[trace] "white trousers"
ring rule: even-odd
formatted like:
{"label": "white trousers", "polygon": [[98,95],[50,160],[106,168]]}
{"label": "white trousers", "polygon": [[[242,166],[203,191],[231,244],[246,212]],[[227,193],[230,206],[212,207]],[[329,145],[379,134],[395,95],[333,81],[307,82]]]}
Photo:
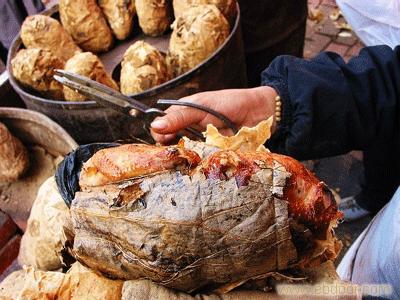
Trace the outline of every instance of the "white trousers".
{"label": "white trousers", "polygon": [[353,29],[365,45],[369,46],[385,44],[390,46],[393,48],[400,44],[400,0],[336,0],[346,19],[351,25]]}
{"label": "white trousers", "polygon": [[400,299],[400,187],[389,203],[378,213],[367,227],[357,239],[348,251],[338,267],[337,271],[342,280],[350,281],[357,284],[390,284],[394,290],[391,299]]}

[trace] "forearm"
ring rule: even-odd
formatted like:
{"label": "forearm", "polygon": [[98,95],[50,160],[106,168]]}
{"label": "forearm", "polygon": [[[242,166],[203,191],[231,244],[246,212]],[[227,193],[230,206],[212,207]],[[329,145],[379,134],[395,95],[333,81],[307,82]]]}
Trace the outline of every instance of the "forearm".
{"label": "forearm", "polygon": [[365,48],[359,55],[346,64],[340,56],[332,53],[324,53],[309,61],[287,56],[278,57],[263,74],[263,84],[274,87],[282,99],[283,106],[282,119],[269,145],[273,150],[291,155],[301,159],[305,159],[335,155],[344,153],[354,149],[362,149],[372,141],[382,141],[382,143],[395,139],[399,139],[400,75],[400,49],[392,50],[387,46]]}

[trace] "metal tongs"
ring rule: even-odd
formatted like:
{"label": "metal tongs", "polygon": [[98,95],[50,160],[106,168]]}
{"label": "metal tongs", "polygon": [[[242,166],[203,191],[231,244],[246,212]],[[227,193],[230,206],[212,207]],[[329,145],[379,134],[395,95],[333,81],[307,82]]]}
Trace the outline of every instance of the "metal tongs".
{"label": "metal tongs", "polygon": [[[93,100],[102,106],[107,107],[144,122],[151,122],[155,117],[167,115],[163,110],[162,110],[148,106],[141,102],[88,78],[77,74],[62,70],[55,70],[54,79],[66,86]],[[166,99],[159,99],[156,104],[185,106],[195,108],[211,114],[220,120],[235,133],[237,132],[237,128],[234,123],[225,116],[218,112],[204,106],[188,102]],[[186,131],[201,139],[205,139],[202,133],[192,127],[186,127]]]}

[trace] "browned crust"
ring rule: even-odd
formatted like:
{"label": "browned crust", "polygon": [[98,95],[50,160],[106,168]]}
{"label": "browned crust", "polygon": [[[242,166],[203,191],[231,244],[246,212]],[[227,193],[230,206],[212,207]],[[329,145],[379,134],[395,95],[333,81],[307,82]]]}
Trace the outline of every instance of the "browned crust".
{"label": "browned crust", "polygon": [[80,187],[99,186],[109,184],[136,177],[168,170],[182,168],[193,168],[197,166],[200,161],[200,157],[195,152],[174,146],[167,147],[163,147],[148,145],[134,144],[130,144],[113,148],[105,149],[99,151],[90,159],[84,165],[80,177]]}

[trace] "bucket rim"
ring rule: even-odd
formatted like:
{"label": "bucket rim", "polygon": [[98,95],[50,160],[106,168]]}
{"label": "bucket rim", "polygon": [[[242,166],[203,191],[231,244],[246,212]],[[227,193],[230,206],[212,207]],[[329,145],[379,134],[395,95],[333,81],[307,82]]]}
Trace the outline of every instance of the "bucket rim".
{"label": "bucket rim", "polygon": [[28,109],[23,108],[5,107],[0,107],[0,119],[8,119],[15,120],[28,121],[43,125],[47,127],[51,131],[58,136],[62,137],[64,141],[71,149],[71,151],[75,149],[79,146],[78,144],[71,136],[61,125],[54,121],[44,114],[39,112]]}

